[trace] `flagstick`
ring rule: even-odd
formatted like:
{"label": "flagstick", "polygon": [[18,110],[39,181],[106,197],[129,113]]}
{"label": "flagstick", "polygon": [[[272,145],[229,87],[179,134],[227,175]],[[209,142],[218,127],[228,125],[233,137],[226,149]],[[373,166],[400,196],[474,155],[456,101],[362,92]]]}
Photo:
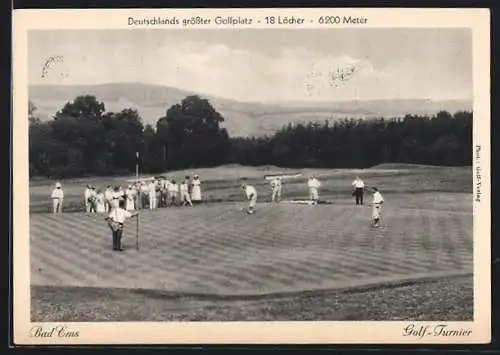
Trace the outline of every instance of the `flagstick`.
{"label": "flagstick", "polygon": [[[136,186],[138,190],[137,199],[137,209],[139,209],[140,195],[140,187],[138,183],[139,181],[139,154],[140,153],[136,152]],[[136,250],[139,250],[139,214],[137,214],[136,223]]]}

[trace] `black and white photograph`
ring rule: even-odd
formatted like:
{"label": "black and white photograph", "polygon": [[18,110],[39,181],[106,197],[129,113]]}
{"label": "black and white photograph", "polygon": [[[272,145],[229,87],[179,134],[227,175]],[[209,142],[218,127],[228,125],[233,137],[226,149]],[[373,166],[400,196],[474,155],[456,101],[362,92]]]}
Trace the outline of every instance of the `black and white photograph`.
{"label": "black and white photograph", "polygon": [[[445,322],[475,322],[475,253],[474,204],[481,199],[474,162],[490,147],[474,144],[475,111],[473,31],[466,27],[317,27],[309,28],[165,28],[31,29],[26,33],[27,109],[23,119],[28,121],[26,141],[29,224],[29,286],[28,315],[33,326],[28,337],[78,337],[78,323],[141,322],[341,322],[405,322],[398,336],[422,340],[469,336],[468,326],[452,327]],[[433,324],[425,330],[420,322]]]}

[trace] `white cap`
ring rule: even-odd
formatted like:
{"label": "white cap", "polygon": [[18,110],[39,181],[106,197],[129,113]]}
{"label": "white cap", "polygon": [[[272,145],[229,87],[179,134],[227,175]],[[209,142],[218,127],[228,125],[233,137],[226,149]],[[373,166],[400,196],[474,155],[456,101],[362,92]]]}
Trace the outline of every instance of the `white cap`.
{"label": "white cap", "polygon": [[55,185],[56,188],[60,188],[61,186],[61,185],[58,181]]}

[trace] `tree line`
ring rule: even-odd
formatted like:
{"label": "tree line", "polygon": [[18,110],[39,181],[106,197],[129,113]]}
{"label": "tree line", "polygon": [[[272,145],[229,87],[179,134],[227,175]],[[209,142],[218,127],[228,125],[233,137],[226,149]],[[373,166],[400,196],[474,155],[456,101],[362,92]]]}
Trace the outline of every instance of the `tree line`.
{"label": "tree line", "polygon": [[[471,165],[472,153],[472,112],[461,111],[452,114],[443,110],[434,116],[422,116],[408,115],[400,118],[348,119],[321,123],[317,122],[290,124],[280,129],[274,134],[261,137],[230,137],[226,129],[221,126],[225,119],[208,101],[197,96],[189,96],[171,107],[157,120],[156,125],[144,125],[138,111],[129,108],[118,112],[106,112],[104,103],[97,100],[94,96],[86,95],[69,102],[48,121],[42,121],[36,117],[36,107],[30,100],[28,109],[29,117],[29,140],[30,176],[43,176],[56,178],[92,175],[115,175],[133,173],[138,161],[142,173],[159,173],[168,170],[217,166],[228,163],[258,166],[267,164],[285,167],[364,168],[387,162],[457,166],[462,165]],[[135,155],[139,151],[139,161]]]}

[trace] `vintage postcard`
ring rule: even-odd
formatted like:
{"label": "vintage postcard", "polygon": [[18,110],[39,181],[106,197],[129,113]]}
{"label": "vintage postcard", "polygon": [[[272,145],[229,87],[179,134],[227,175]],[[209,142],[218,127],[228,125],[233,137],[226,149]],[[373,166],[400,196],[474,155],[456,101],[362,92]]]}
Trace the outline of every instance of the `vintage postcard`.
{"label": "vintage postcard", "polygon": [[58,344],[480,344],[490,343],[490,26],[488,9],[453,9],[271,8],[265,9],[17,10],[13,16],[13,192],[13,333],[15,345]]}

